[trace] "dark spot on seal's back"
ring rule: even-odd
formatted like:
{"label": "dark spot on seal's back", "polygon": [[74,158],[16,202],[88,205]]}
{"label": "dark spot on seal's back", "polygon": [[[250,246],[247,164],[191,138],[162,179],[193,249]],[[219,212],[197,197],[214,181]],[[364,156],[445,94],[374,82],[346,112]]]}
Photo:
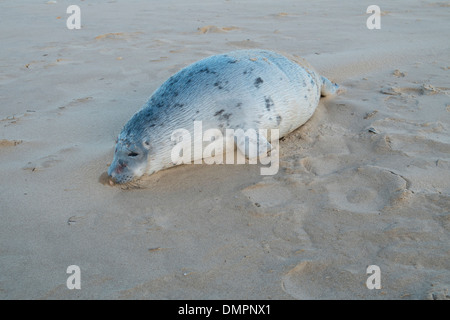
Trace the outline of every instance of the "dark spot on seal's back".
{"label": "dark spot on seal's back", "polygon": [[220,120],[218,121],[226,121],[226,124],[229,128],[230,124],[229,120],[232,114],[230,113],[224,113],[220,115],[218,119]]}
{"label": "dark spot on seal's back", "polygon": [[237,103],[236,107],[240,109],[241,109],[242,103],[240,102],[238,103]]}
{"label": "dark spot on seal's back", "polygon": [[211,71],[208,67],[204,67],[206,68],[203,68],[198,71],[199,73],[216,74],[216,72],[215,71]]}
{"label": "dark spot on seal's back", "polygon": [[225,113],[219,118],[222,118],[226,120],[228,120],[232,114],[230,113]]}
{"label": "dark spot on seal's back", "polygon": [[217,82],[215,82],[214,85],[216,87],[219,89],[222,89],[223,87],[219,81]]}
{"label": "dark spot on seal's back", "polygon": [[222,113],[226,110],[222,109],[221,110],[215,113],[214,116],[217,116],[222,114]]}
{"label": "dark spot on seal's back", "polygon": [[142,116],[145,120],[147,122],[153,122],[158,119],[157,114],[158,113],[154,113],[152,109],[145,109],[147,110],[143,110],[141,114],[142,114]]}
{"label": "dark spot on seal's back", "polygon": [[254,82],[254,86],[257,88],[259,88],[262,83],[265,82],[260,78],[262,77],[257,77],[259,78],[256,78]]}
{"label": "dark spot on seal's back", "polygon": [[282,118],[279,114],[276,118],[277,124],[278,126],[281,122]]}
{"label": "dark spot on seal's back", "polygon": [[167,81],[167,87],[170,88],[176,84],[177,84],[180,79],[179,77],[171,76]]}
{"label": "dark spot on seal's back", "polygon": [[254,69],[255,68],[251,67],[247,70],[244,70],[243,73],[244,75],[249,74],[251,74]]}
{"label": "dark spot on seal's back", "polygon": [[274,104],[274,103],[270,96],[268,97],[265,96],[264,98],[265,100],[265,104],[267,111],[270,111],[270,108],[275,105]]}
{"label": "dark spot on seal's back", "polygon": [[224,113],[224,111],[226,110],[222,109],[221,110],[215,113],[214,116],[218,117],[218,120],[223,121],[227,121],[227,125],[229,125],[229,121],[228,121],[232,114],[233,113]]}
{"label": "dark spot on seal's back", "polygon": [[173,107],[180,108],[184,106],[184,104],[179,103],[175,103],[173,106]]}

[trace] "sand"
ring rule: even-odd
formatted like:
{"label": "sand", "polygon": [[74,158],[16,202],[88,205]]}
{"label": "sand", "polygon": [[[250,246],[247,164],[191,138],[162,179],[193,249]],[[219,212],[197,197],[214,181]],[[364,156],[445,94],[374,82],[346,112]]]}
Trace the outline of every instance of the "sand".
{"label": "sand", "polygon": [[[421,1],[377,2],[382,11],[380,30],[366,28],[368,2],[241,1],[12,1],[0,3],[0,177],[0,299],[450,299],[450,70],[448,31],[450,27],[449,2]],[[304,57],[322,74],[346,88],[342,95],[323,99],[311,120],[280,142],[280,170],[275,176],[260,176],[259,165],[183,165],[147,177],[141,189],[125,189],[105,184],[104,175],[112,159],[115,138],[131,115],[143,105],[153,91],[178,69],[209,55],[243,48],[261,48],[281,51]],[[81,6],[81,30],[68,30],[66,9],[71,3]],[[66,283],[70,264],[81,268],[81,290],[68,290]],[[366,269],[370,265],[380,266],[381,289],[368,290]]]}

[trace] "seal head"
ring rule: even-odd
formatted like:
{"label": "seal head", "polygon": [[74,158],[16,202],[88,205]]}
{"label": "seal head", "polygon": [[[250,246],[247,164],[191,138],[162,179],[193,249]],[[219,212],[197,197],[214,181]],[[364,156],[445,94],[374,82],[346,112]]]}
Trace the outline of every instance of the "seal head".
{"label": "seal head", "polygon": [[114,182],[121,184],[132,181],[134,178],[142,176],[144,174],[148,164],[148,157],[149,145],[148,141],[135,140],[133,136],[126,136],[123,131],[119,136],[115,149],[114,158],[108,170],[108,175],[112,178]]}

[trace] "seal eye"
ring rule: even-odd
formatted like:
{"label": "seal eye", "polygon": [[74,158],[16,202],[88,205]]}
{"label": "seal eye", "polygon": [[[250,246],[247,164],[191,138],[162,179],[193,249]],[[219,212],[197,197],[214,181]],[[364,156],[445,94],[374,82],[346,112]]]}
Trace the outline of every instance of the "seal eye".
{"label": "seal eye", "polygon": [[132,152],[131,152],[127,155],[130,157],[134,157],[138,156],[138,153]]}

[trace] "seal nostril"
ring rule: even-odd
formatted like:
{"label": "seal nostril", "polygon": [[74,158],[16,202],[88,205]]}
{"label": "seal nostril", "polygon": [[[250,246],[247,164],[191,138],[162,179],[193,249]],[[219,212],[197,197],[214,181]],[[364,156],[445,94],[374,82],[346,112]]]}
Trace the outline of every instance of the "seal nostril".
{"label": "seal nostril", "polygon": [[115,171],[118,174],[120,174],[127,165],[123,163],[119,163],[116,168]]}

